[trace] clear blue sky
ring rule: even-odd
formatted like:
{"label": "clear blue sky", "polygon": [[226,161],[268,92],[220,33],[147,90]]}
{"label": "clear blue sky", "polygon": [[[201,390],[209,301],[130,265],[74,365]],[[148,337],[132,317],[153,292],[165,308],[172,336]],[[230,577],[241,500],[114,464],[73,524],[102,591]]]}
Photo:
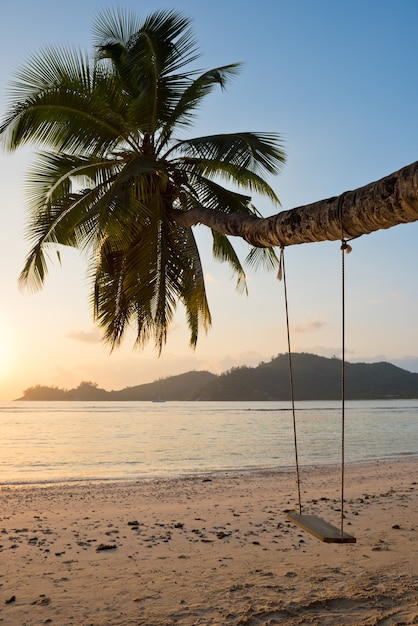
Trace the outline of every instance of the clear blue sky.
{"label": "clear blue sky", "polygon": [[[1,0],[2,23],[0,81],[0,108],[5,111],[8,83],[24,59],[47,44],[63,43],[91,50],[91,24],[102,8],[124,6],[144,15],[160,8],[175,8],[192,18],[202,54],[202,69],[236,61],[245,62],[242,72],[226,92],[212,95],[197,120],[193,135],[244,130],[281,132],[289,158],[283,174],[271,181],[285,210],[335,195],[378,179],[418,159],[418,124],[417,117],[418,3],[414,0],[355,0],[349,3],[320,0],[260,0],[256,2],[213,1],[206,3],[178,0],[174,3],[73,1],[68,3]],[[200,227],[199,234],[213,320],[212,330],[200,340],[196,352],[189,351],[185,322],[180,309],[160,360],[151,347],[144,352],[133,351],[133,337],[110,356],[92,322],[83,262],[73,250],[64,255],[64,267],[53,269],[43,291],[34,295],[18,292],[17,281],[28,247],[24,239],[25,207],[23,180],[30,153],[26,151],[12,156],[0,154],[0,184],[2,239],[0,250],[1,307],[0,312],[0,400],[11,400],[32,384],[44,384],[70,388],[87,379],[111,390],[194,369],[208,369],[216,373],[241,364],[255,365],[286,350],[282,286],[272,274],[249,273],[249,298],[236,294],[227,268],[212,261],[207,233]],[[416,245],[418,230],[417,222],[360,238],[354,242],[352,254],[346,258],[347,284],[347,359],[354,361],[387,360],[413,371],[418,371],[418,293]],[[286,252],[293,349],[329,356],[340,354],[340,254],[338,242],[290,247]],[[258,206],[266,216],[276,211],[264,201]]]}

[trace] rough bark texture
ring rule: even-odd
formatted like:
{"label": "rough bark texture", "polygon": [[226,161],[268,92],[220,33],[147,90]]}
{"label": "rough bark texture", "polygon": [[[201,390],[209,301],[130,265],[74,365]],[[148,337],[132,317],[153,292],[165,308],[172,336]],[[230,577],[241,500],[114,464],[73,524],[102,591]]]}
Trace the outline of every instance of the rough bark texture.
{"label": "rough bark texture", "polygon": [[342,236],[347,240],[382,229],[386,229],[399,224],[418,221],[418,161],[388,176],[358,189],[345,192],[341,195],[279,213],[266,219],[234,213],[229,215],[200,207],[187,212],[173,211],[172,217],[178,223],[184,226],[190,226],[201,223],[223,234],[241,237],[251,244],[258,247],[287,246],[304,243],[341,240]]}

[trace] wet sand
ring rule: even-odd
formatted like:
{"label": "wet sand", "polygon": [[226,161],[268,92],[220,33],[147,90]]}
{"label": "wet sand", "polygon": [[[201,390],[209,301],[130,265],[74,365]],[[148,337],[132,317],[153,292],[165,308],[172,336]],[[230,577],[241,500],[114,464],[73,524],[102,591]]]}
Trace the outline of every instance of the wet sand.
{"label": "wet sand", "polygon": [[[39,624],[89,626],[288,625],[393,625],[418,624],[418,458],[347,466],[345,485],[345,530],[357,538],[356,544],[325,544],[287,521],[285,511],[297,508],[297,485],[293,471],[254,471],[191,476],[173,479],[114,483],[84,483],[44,486],[2,487],[0,517],[0,623],[6,626],[34,626]],[[335,467],[302,468],[301,485],[303,512],[317,514],[338,527],[340,518],[340,469]]]}

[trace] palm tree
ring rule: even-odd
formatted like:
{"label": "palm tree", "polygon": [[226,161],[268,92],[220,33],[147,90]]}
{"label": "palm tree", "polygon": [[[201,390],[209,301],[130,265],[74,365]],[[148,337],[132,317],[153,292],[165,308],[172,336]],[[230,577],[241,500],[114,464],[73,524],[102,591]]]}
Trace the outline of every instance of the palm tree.
{"label": "palm tree", "polygon": [[[46,47],[18,72],[13,86],[11,107],[0,127],[0,137],[6,149],[14,150],[27,143],[37,145],[37,158],[28,176],[30,212],[28,234],[32,244],[19,282],[40,289],[47,274],[49,254],[63,246],[72,246],[88,253],[94,315],[112,347],[120,342],[129,324],[136,324],[136,342],[142,346],[152,338],[160,352],[179,301],[185,306],[191,344],[195,346],[200,328],[208,329],[211,321],[199,252],[191,227],[180,223],[177,215],[200,207],[225,214],[259,215],[249,196],[240,191],[255,192],[278,204],[278,198],[264,177],[278,173],[286,158],[278,134],[244,132],[184,139],[179,135],[189,128],[202,101],[217,85],[222,88],[240,71],[237,63],[202,72],[188,68],[198,57],[188,18],[172,11],[157,11],[141,22],[131,13],[104,11],[95,22],[95,53],[92,59],[75,50]],[[244,268],[227,236],[212,228],[214,257],[229,263],[237,279],[237,289],[246,291]],[[262,262],[273,268],[277,260],[273,249],[252,248],[246,260],[256,266]],[[225,182],[234,184],[233,190],[225,186]]]}
{"label": "palm tree", "polygon": [[[47,48],[16,75],[10,111],[0,127],[0,141],[11,151],[30,141],[44,147],[29,177],[30,207],[29,237],[34,242],[21,275],[21,283],[41,287],[47,272],[48,252],[64,244],[89,251],[94,315],[112,346],[120,342],[129,323],[136,322],[138,343],[142,345],[152,338],[161,351],[178,301],[184,304],[191,335],[191,344],[195,346],[199,329],[211,325],[200,258],[191,227],[200,223],[212,229],[214,257],[229,263],[237,277],[237,288],[245,290],[245,272],[227,236],[239,236],[251,245],[247,262],[274,267],[277,260],[272,247],[351,238],[418,219],[418,161],[374,183],[338,196],[262,218],[244,191],[260,193],[278,205],[278,198],[263,176],[277,174],[286,160],[279,135],[270,133],[236,133],[182,140],[176,135],[189,129],[201,101],[217,86],[223,88],[239,71],[239,64],[228,65],[201,73],[184,69],[198,58],[188,19],[174,12],[155,12],[141,23],[133,14],[103,12],[95,24],[96,54],[92,60],[73,50]],[[224,180],[236,185],[232,190],[223,185]]]}

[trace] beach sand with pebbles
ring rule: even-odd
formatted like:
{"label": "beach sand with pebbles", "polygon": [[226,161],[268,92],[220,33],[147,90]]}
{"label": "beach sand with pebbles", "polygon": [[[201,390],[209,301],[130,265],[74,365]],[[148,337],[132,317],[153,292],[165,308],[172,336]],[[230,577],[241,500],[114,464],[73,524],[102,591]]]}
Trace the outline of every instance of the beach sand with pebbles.
{"label": "beach sand with pebbles", "polygon": [[[357,537],[357,544],[325,544],[287,521],[285,511],[296,507],[297,497],[293,471],[254,471],[190,476],[171,479],[114,483],[85,483],[1,488],[0,533],[0,623],[8,626],[69,625],[85,626],[122,625],[166,626],[219,625],[395,625],[418,624],[418,475],[416,458],[347,466],[345,484],[345,530]],[[339,526],[340,469],[335,467],[302,468],[302,500],[305,512],[318,515]]]}

